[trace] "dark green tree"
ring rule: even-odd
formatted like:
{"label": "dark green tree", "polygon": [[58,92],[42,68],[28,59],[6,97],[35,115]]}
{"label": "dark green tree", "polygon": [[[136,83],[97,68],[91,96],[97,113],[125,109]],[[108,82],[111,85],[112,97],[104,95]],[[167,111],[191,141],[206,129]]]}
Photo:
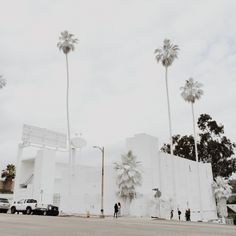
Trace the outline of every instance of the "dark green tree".
{"label": "dark green tree", "polygon": [[4,178],[4,190],[9,191],[11,191],[13,182],[13,180],[15,177],[15,165],[11,164],[8,164],[5,170],[2,170],[2,172],[1,177]]}
{"label": "dark green tree", "polygon": [[234,180],[230,180],[229,183],[232,187],[232,193],[236,193],[236,179],[232,179]]}
{"label": "dark green tree", "polygon": [[[199,140],[197,144],[199,160],[203,162],[212,163],[212,169],[214,178],[217,176],[227,177],[231,176],[232,173],[236,171],[236,159],[233,157],[234,153],[235,143],[231,142],[231,140],[224,135],[224,126],[220,124],[213,120],[211,116],[207,114],[201,114],[198,120],[197,124],[200,131],[199,134]],[[192,135],[183,135],[185,136],[178,135],[173,136],[174,155],[175,155],[192,160],[195,160],[195,155],[194,140]],[[164,144],[161,150],[167,153],[170,153],[170,144]]]}

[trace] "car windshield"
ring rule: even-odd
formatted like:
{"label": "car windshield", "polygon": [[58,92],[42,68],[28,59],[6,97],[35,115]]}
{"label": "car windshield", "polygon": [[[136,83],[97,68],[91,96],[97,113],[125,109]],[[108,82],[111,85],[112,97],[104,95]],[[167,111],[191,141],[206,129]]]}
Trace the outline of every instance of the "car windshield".
{"label": "car windshield", "polygon": [[5,203],[9,203],[8,199],[0,198],[0,202]]}

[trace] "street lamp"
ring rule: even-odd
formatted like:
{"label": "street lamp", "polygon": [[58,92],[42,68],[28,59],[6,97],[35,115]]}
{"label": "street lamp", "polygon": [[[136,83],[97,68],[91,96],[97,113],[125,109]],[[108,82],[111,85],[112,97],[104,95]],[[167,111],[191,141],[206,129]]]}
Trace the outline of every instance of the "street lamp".
{"label": "street lamp", "polygon": [[42,188],[40,191],[41,198],[41,202],[42,204],[43,196],[43,192],[44,192]]}
{"label": "street lamp", "polygon": [[104,203],[104,147],[102,146],[103,147],[97,146],[93,146],[93,148],[99,149],[102,153],[102,174],[101,178],[102,176],[101,181],[101,213],[100,217],[103,218],[105,217],[104,214],[103,201]]}

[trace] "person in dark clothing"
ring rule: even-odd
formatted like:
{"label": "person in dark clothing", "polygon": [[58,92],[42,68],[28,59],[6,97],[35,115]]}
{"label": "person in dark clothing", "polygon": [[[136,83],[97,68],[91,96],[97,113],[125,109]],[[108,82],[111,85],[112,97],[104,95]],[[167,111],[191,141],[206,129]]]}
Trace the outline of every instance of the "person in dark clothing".
{"label": "person in dark clothing", "polygon": [[114,206],[114,217],[117,218],[118,214],[118,206],[117,202]]}
{"label": "person in dark clothing", "polygon": [[177,211],[178,209],[178,217],[180,221],[181,216],[181,212],[178,207]]}
{"label": "person in dark clothing", "polygon": [[191,216],[190,218],[191,214],[190,207],[188,210],[188,221],[191,221]]}
{"label": "person in dark clothing", "polygon": [[186,222],[187,221],[191,221],[190,216],[191,214],[190,209],[187,209],[185,213]]}
{"label": "person in dark clothing", "polygon": [[173,218],[173,210],[171,210],[170,217],[171,221]]}

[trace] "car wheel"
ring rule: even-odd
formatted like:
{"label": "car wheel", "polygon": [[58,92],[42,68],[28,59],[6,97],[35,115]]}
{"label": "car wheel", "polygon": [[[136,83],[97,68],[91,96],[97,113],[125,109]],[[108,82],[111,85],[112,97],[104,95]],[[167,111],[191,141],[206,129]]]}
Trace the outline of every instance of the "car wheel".
{"label": "car wheel", "polygon": [[32,209],[29,207],[27,207],[26,210],[26,214],[29,215],[32,213]]}
{"label": "car wheel", "polygon": [[15,214],[16,213],[16,209],[17,208],[13,207],[11,209],[11,214]]}

